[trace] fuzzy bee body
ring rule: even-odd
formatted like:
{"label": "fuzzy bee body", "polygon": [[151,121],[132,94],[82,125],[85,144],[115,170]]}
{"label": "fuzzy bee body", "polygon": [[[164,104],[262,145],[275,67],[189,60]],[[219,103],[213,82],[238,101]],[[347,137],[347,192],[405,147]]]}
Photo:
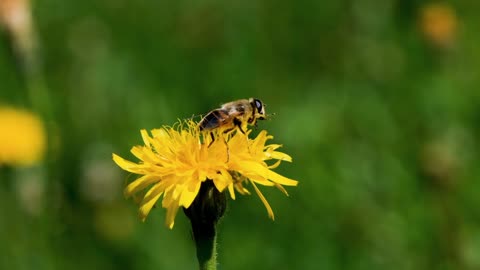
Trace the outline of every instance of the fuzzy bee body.
{"label": "fuzzy bee body", "polygon": [[255,125],[257,120],[264,120],[266,117],[264,104],[259,99],[251,98],[249,99],[243,99],[223,104],[220,108],[211,111],[206,115],[202,119],[199,123],[199,129],[202,131],[208,131],[219,128],[226,132],[233,131],[236,127],[243,133],[248,125]]}

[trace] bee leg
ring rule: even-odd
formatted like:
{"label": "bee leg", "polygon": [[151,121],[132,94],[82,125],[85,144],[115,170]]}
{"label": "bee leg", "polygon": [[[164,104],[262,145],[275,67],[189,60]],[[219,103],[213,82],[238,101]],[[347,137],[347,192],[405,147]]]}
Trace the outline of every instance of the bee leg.
{"label": "bee leg", "polygon": [[226,146],[227,154],[227,158],[226,163],[230,162],[229,161],[229,156],[230,156],[228,143],[227,142],[225,139],[224,142]]}
{"label": "bee leg", "polygon": [[214,132],[210,132],[210,136],[212,140],[211,141],[208,146],[209,147],[212,145],[215,139],[213,133]]}
{"label": "bee leg", "polygon": [[233,121],[233,123],[244,135],[245,133],[245,132],[242,128],[242,123],[239,119],[235,118]]}
{"label": "bee leg", "polygon": [[229,133],[235,129],[235,126],[234,128],[230,128],[223,131],[224,134],[228,134]]}

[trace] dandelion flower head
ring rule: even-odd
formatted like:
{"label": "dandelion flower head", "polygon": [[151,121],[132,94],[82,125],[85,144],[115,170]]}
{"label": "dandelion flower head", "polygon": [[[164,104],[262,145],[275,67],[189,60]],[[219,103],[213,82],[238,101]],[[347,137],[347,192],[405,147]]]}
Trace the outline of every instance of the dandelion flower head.
{"label": "dandelion flower head", "polygon": [[235,199],[236,192],[243,194],[249,194],[249,190],[243,184],[250,183],[264,204],[270,217],[274,218],[273,211],[265,198],[258,188],[257,184],[276,187],[288,195],[283,186],[296,186],[297,182],[272,171],[283,161],[291,162],[291,156],[276,150],[282,145],[274,144],[266,145],[267,140],[274,138],[263,130],[253,139],[249,138],[251,131],[226,133],[216,130],[206,134],[199,131],[197,124],[193,121],[189,120],[172,127],[164,127],[152,130],[150,134],[145,130],[140,130],[144,145],[134,146],[130,152],[139,160],[136,164],[113,153],[113,159],[116,164],[123,169],[140,177],[127,185],[124,191],[127,198],[141,193],[139,214],[141,219],[145,219],[159,199],[163,196],[161,203],[162,207],[167,209],[166,224],[169,228],[173,228],[176,214],[180,207],[188,208],[192,204],[200,189],[201,184],[206,181],[212,181],[216,189],[220,192],[228,192],[231,198]]}

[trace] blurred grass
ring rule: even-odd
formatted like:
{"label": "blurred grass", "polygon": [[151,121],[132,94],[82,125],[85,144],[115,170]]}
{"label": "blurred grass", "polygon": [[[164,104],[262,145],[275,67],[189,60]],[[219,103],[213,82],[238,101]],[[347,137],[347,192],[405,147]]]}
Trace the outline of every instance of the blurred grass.
{"label": "blurred grass", "polygon": [[[52,114],[40,112],[49,128],[50,155],[38,168],[2,169],[0,207],[0,269],[196,269],[196,262],[187,219],[180,214],[172,232],[163,226],[165,210],[158,207],[143,224],[136,217],[136,207],[122,198],[122,188],[128,177],[111,163],[111,152],[127,157],[130,146],[141,143],[139,130],[173,124],[177,119],[205,113],[224,102],[240,98],[257,97],[267,103],[267,112],[277,114],[258,125],[275,135],[274,142],[284,144],[283,150],[294,158],[294,162],[278,169],[282,174],[300,181],[299,187],[288,189],[289,199],[276,190],[263,189],[276,214],[276,221],[270,221],[257,196],[240,197],[230,204],[225,218],[220,225],[219,248],[220,269],[478,269],[480,265],[479,161],[480,75],[479,5],[471,1],[365,1],[232,1],[57,1],[46,0],[33,2],[34,25],[38,33],[42,71],[49,94]],[[0,46],[0,103],[35,109],[26,79],[12,50],[8,31],[2,31]],[[425,20],[425,12],[439,6],[447,10]]]}

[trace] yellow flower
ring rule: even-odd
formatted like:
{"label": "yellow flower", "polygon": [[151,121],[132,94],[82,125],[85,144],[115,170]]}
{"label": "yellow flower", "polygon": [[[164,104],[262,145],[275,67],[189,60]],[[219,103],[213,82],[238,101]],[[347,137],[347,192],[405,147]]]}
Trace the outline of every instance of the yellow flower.
{"label": "yellow flower", "polygon": [[27,166],[32,165],[40,161],[43,157],[46,146],[46,134],[42,122],[39,117],[30,112],[23,110],[7,107],[0,107],[0,165],[23,166]]}
{"label": "yellow flower", "polygon": [[[291,161],[291,157],[275,150],[281,145],[265,145],[267,140],[274,138],[265,131],[261,131],[255,139],[248,139],[249,130],[246,134],[239,132],[226,134],[213,130],[213,140],[209,134],[205,135],[198,130],[196,122],[189,121],[174,127],[165,127],[151,131],[151,136],[144,130],[140,130],[145,146],[136,146],[131,149],[131,153],[140,160],[139,164],[124,159],[113,153],[113,159],[119,167],[127,171],[142,176],[128,184],[125,190],[125,195],[129,197],[142,190],[149,188],[140,203],[140,218],[144,220],[159,198],[163,195],[162,206],[167,209],[166,224],[169,228],[173,228],[175,215],[180,207],[189,208],[198,193],[203,181],[212,181],[218,191],[222,192],[228,190],[231,198],[235,200],[235,190],[241,194],[249,194],[248,190],[244,186],[244,182],[250,182],[267,209],[269,216],[274,218],[272,209],[256,185],[275,186],[288,195],[282,185],[296,186],[298,182],[271,171],[283,161]],[[277,160],[271,165],[266,164],[270,160]]]}
{"label": "yellow flower", "polygon": [[420,29],[426,40],[430,42],[431,44],[441,48],[447,48],[455,42],[459,26],[459,22],[455,10],[450,5],[443,3],[430,3],[422,7],[420,15]]}

